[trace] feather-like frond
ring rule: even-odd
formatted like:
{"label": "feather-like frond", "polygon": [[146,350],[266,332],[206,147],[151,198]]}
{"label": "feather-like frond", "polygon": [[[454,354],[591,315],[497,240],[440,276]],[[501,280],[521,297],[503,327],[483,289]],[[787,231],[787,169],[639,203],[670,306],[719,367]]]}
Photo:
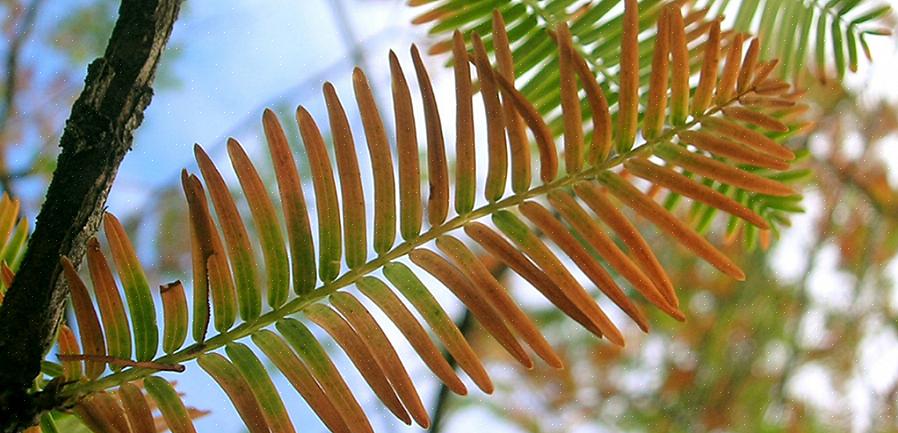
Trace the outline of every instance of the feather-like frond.
{"label": "feather-like frond", "polygon": [[[847,70],[856,71],[862,54],[871,60],[868,38],[890,34],[893,26],[891,7],[881,0],[748,0],[737,2],[714,0],[687,2],[664,0],[638,0],[639,12],[635,25],[622,26],[635,21],[625,16],[621,1],[614,0],[578,2],[567,0],[504,0],[492,2],[439,2],[435,0],[409,2],[421,11],[411,22],[429,28],[428,33],[438,40],[428,50],[436,55],[452,51],[455,58],[453,31],[459,30],[462,39],[472,46],[474,33],[483,34],[500,22],[508,31],[482,37],[486,51],[494,53],[507,80],[512,81],[510,73],[516,77],[522,92],[546,118],[554,133],[559,134],[571,118],[560,114],[557,109],[564,104],[566,87],[554,85],[564,73],[565,55],[554,50],[552,40],[558,37],[566,38],[558,26],[564,23],[570,34],[571,45],[599,75],[604,91],[623,84],[632,85],[631,75],[616,72],[622,63],[638,61],[641,71],[632,75],[644,89],[660,77],[658,68],[650,68],[656,56],[655,44],[662,39],[653,25],[657,20],[660,28],[665,20],[662,12],[668,4],[684,5],[684,13],[670,16],[683,30],[676,30],[670,42],[675,49],[671,61],[688,64],[691,71],[710,63],[702,61],[701,36],[710,27],[725,24],[721,37],[725,42],[740,33],[751,33],[759,36],[745,72],[768,65],[781,77],[800,78],[808,69],[821,79],[843,76]],[[685,120],[683,103],[688,99],[688,73],[672,76],[672,120],[676,123]],[[641,35],[635,50],[620,50],[625,31],[635,31]],[[514,62],[503,61],[504,53],[513,53]],[[580,98],[584,113],[588,113],[587,100]],[[781,61],[770,66],[768,61],[775,58]],[[625,104],[629,94],[621,91]]]}
{"label": "feather-like frond", "polygon": [[[362,168],[347,108],[332,84],[323,88],[334,151],[332,156],[313,113],[300,106],[295,115],[310,164],[315,197],[304,197],[293,156],[277,115],[266,110],[262,121],[277,179],[280,203],[263,184],[249,156],[235,139],[228,142],[228,154],[251,212],[243,216],[215,164],[198,145],[195,152],[202,178],[183,172],[182,179],[189,215],[193,262],[192,309],[181,282],[161,286],[163,356],[147,358],[157,350],[148,337],[158,335],[148,284],[122,226],[108,214],[104,230],[119,278],[115,277],[97,238],[88,243],[89,286],[64,258],[65,276],[71,286],[82,349],[71,332],[64,330],[59,341],[67,384],[62,392],[77,402],[79,416],[98,432],[146,418],[141,391],[127,384],[142,379],[172,431],[191,431],[190,416],[167,381],[151,376],[158,370],[179,370],[193,360],[221,386],[251,431],[293,431],[293,426],[260,358],[268,358],[332,431],[372,431],[366,415],[316,334],[332,340],[344,351],[377,397],[398,419],[425,427],[431,423],[410,377],[372,310],[379,309],[395,324],[425,364],[451,391],[465,395],[467,388],[440,353],[440,345],[479,388],[490,394],[494,387],[480,359],[422,280],[427,273],[454,294],[510,356],[529,368],[539,361],[560,369],[563,363],[537,326],[483,261],[489,256],[522,277],[564,313],[595,335],[624,346],[626,333],[596,299],[599,291],[646,333],[651,325],[644,309],[655,308],[678,320],[685,320],[673,285],[647,242],[629,220],[625,207],[659,228],[668,237],[733,278],[744,279],[743,271],[673,207],[687,197],[706,224],[718,210],[759,230],[773,230],[800,198],[778,178],[797,156],[783,144],[802,125],[765,100],[799,101],[787,83],[771,77],[757,58],[758,42],[737,37],[722,40],[715,24],[690,37],[694,17],[683,17],[675,4],[641,15],[636,0],[626,1],[619,46],[629,57],[621,62],[619,86],[612,94],[571,40],[576,28],[561,24],[552,30],[560,62],[552,85],[561,89],[564,144],[561,155],[553,133],[535,101],[513,83],[518,59],[502,45],[513,34],[496,19],[489,39],[472,35],[473,51],[466,50],[458,32],[454,36],[456,90],[458,166],[450,177],[438,106],[424,63],[413,46],[411,56],[424,114],[425,143],[418,142],[414,95],[398,55],[389,54],[398,163],[395,167],[382,119],[362,70],[353,72],[353,87],[372,165]],[[639,30],[659,16],[651,85],[640,86]],[[475,74],[487,116],[485,143],[474,143],[472,78]],[[702,68],[691,68],[686,53],[693,39],[710,48]],[[537,148],[537,161],[520,160],[515,153],[532,136]],[[486,181],[478,185],[474,171],[479,148],[488,159]],[[360,174],[371,169],[375,196],[366,198]],[[499,41],[497,67],[489,61],[486,40]],[[691,95],[687,85],[698,71],[699,90]],[[596,131],[588,141],[583,124],[589,117]],[[597,293],[580,283],[579,272],[599,288]],[[531,179],[531,163],[538,165],[539,180]],[[365,203],[373,198],[374,215],[367,215]],[[312,205],[317,213],[317,225],[309,224]],[[581,90],[588,109],[580,111]],[[121,384],[115,396],[104,391]]]}

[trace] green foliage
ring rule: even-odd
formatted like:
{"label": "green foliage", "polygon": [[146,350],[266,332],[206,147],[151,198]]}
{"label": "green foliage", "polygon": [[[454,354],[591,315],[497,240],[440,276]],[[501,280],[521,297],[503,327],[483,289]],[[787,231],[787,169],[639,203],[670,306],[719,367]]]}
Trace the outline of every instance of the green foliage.
{"label": "green foliage", "polygon": [[[428,74],[415,46],[411,52],[423,109],[426,143],[418,144],[411,86],[395,53],[390,54],[395,138],[393,147],[363,71],[356,69],[352,81],[371,162],[370,173],[375,183],[370,231],[361,175],[370,167],[361,167],[345,108],[332,84],[324,87],[332,148],[310,112],[299,106],[296,116],[314,189],[314,200],[306,200],[294,153],[276,114],[267,110],[262,119],[280,194],[276,200],[239,142],[229,139],[227,151],[241,191],[232,193],[219,170],[199,145],[194,151],[202,177],[181,172],[189,222],[181,236],[190,239],[192,263],[192,307],[180,282],[160,287],[163,316],[160,331],[147,278],[120,223],[106,214],[105,233],[113,261],[107,260],[96,237],[87,244],[91,289],[64,258],[67,282],[72,286],[80,339],[66,326],[59,339],[60,366],[47,362],[45,374],[62,378],[61,393],[85,425],[95,432],[127,431],[129,425],[147,425],[148,396],[158,405],[169,429],[190,432],[196,413],[185,407],[171,384],[155,375],[159,371],[181,371],[193,360],[223,388],[250,431],[293,431],[293,426],[258,354],[244,344],[251,341],[285,376],[328,426],[337,431],[371,431],[366,415],[310,325],[315,324],[343,349],[375,394],[398,419],[425,427],[431,422],[410,379],[383,329],[353,289],[370,298],[403,333],[428,367],[456,394],[468,392],[426,334],[428,328],[480,389],[490,394],[495,388],[480,359],[421,278],[427,273],[451,292],[511,357],[527,368],[535,366],[531,351],[554,369],[564,366],[556,351],[492,273],[494,267],[505,266],[527,281],[559,310],[598,337],[623,347],[625,335],[574,273],[580,272],[644,331],[650,326],[643,308],[649,304],[675,320],[685,320],[674,286],[649,244],[623,213],[625,207],[657,227],[664,235],[733,279],[746,278],[739,266],[704,237],[719,210],[729,215],[730,235],[742,229],[749,246],[764,241],[800,207],[800,197],[789,185],[803,176],[789,167],[800,157],[786,146],[788,138],[804,131],[802,96],[787,82],[771,76],[776,62],[760,60],[760,42],[721,32],[717,21],[705,22],[702,10],[684,15],[679,5],[628,0],[622,9],[607,0],[578,10],[567,25],[566,2],[510,4],[491,14],[497,2],[464,3],[449,0],[437,11],[450,17],[434,27],[435,34],[459,26],[485,33],[455,33],[444,48],[453,50],[456,98],[456,172],[450,175],[440,115]],[[478,187],[475,154],[487,156],[486,183]],[[474,123],[475,88],[488,116],[484,122]],[[486,143],[475,144],[475,128],[486,127]],[[236,206],[235,193],[248,203],[250,218]],[[540,20],[531,22],[526,11],[538,11]],[[156,356],[160,332],[165,355]],[[692,207],[686,214],[676,208],[687,201]],[[489,18],[471,27],[464,23],[485,16]],[[141,380],[148,394],[136,389]]]}
{"label": "green foliage", "polygon": [[[440,39],[429,50],[435,54],[450,51],[451,40],[446,37],[456,29],[462,32],[469,47],[472,33],[487,34],[481,38],[487,51],[496,55],[495,41],[489,31],[497,25],[491,14],[494,8],[502,14],[502,21],[507,27],[507,45],[511,48],[514,74],[522,92],[546,118],[554,135],[560,136],[564,127],[561,106],[561,87],[557,85],[559,77],[559,58],[553,49],[554,26],[564,21],[569,24],[574,47],[600,77],[599,83],[608,95],[608,102],[612,115],[616,115],[618,93],[610,90],[620,85],[616,71],[620,68],[623,10],[618,1],[610,0],[581,4],[568,0],[550,0],[522,1],[509,0],[488,2],[419,1],[412,4],[426,10],[412,21],[417,24],[430,26],[428,33]],[[788,213],[802,212],[795,199],[751,198],[744,190],[706,178],[703,182],[706,186],[733,197],[765,218],[772,228],[772,233],[764,233],[734,217],[726,224],[725,235],[727,239],[743,238],[748,248],[753,249],[760,244],[769,245],[770,236],[778,237],[779,227],[789,224]],[[750,0],[739,3],[739,14],[735,24],[738,30],[762,35],[759,60],[782,59],[776,70],[783,77],[790,77],[801,68],[793,63],[795,58],[803,58],[803,54],[792,52],[799,49],[799,39],[787,39],[785,44],[769,44],[765,30],[753,27],[752,15],[761,0]],[[689,3],[684,19],[685,35],[691,48],[687,54],[692,74],[701,66],[702,43],[699,39],[717,17],[722,17],[729,2],[710,2],[699,6]],[[647,88],[650,77],[655,29],[653,25],[666,1],[639,1],[639,34],[638,55],[640,88]],[[687,211],[690,221],[698,232],[706,234],[718,211],[700,202],[694,202]],[[793,15],[767,1],[770,16],[764,25],[779,19],[780,28],[794,29],[795,25],[786,21]],[[875,9],[875,13],[865,14],[850,23],[854,27],[881,19],[889,14],[889,7]],[[763,176],[774,176],[788,183],[800,182],[804,169],[787,174],[751,169]],[[680,193],[670,191],[663,202],[666,209],[674,211],[680,205]],[[593,111],[584,93],[581,97],[582,116],[587,119]],[[807,108],[781,107],[781,113],[793,118]],[[843,17],[860,3],[856,1],[837,9]],[[819,9],[814,2],[809,6],[800,8],[810,16]],[[779,134],[778,139],[786,139],[801,128]],[[641,97],[644,104],[648,95],[646,91]],[[825,8],[836,10],[836,5],[830,4]],[[801,0],[788,2],[803,6]],[[583,133],[588,137],[594,132],[587,130]]]}
{"label": "green foliage", "polygon": [[[868,36],[880,36],[892,33],[885,27],[891,18],[891,7],[880,2],[857,0],[829,0],[825,2],[814,0],[750,0],[739,4],[734,24],[734,30],[757,33],[763,42],[762,58],[781,58],[780,76],[801,76],[805,67],[813,63],[816,76],[822,80],[832,75],[830,68],[835,68],[837,78],[841,79],[847,70],[857,71],[859,59],[859,46],[869,61],[872,57],[867,42]],[[726,5],[726,0],[716,4],[712,0],[708,6],[716,6],[722,11]]]}
{"label": "green foliage", "polygon": [[[414,4],[428,10],[415,19],[413,23],[430,25],[429,34],[439,39],[429,50],[433,55],[451,50],[451,33],[457,29],[463,33],[467,44],[471,46],[470,35],[475,32],[482,35],[485,49],[490,53],[495,53],[495,42],[489,31],[493,25],[492,13],[494,9],[500,12],[507,29],[508,43],[512,49],[513,69],[517,85],[525,97],[545,116],[553,132],[559,134],[563,128],[561,115],[556,111],[561,102],[560,89],[557,85],[559,74],[558,61],[552,35],[556,25],[567,22],[573,37],[573,45],[599,77],[599,84],[609,97],[608,103],[613,106],[617,100],[617,93],[610,91],[619,84],[618,70],[620,65],[623,9],[619,0],[605,0],[576,6],[573,0],[525,1],[503,0],[473,2],[451,1],[421,1]],[[652,55],[654,25],[665,3],[660,0],[639,1],[639,48],[640,83],[647,86]],[[697,37],[707,29],[702,20],[703,12],[686,16],[688,34]],[[590,113],[587,101],[582,98],[584,118]]]}
{"label": "green foliage", "polygon": [[[435,54],[449,51],[451,31],[462,30],[469,45],[471,33],[487,34],[490,28],[492,9],[499,10],[508,26],[508,39],[514,53],[514,70],[524,93],[545,116],[560,106],[559,88],[551,85],[558,77],[558,60],[552,49],[552,30],[557,23],[567,22],[573,35],[574,46],[602,78],[601,83],[606,92],[617,83],[616,71],[621,58],[620,44],[622,11],[619,0],[605,0],[583,4],[570,0],[503,0],[474,2],[424,0],[410,2],[424,11],[412,22],[429,26],[429,34],[439,38],[430,51]],[[829,69],[834,68],[840,80],[847,70],[857,71],[860,53],[871,59],[867,38],[891,34],[891,6],[875,0],[748,0],[732,3],[728,0],[709,0],[686,3],[687,36],[692,43],[706,29],[710,21],[732,16],[731,30],[758,35],[761,42],[761,60],[780,59],[777,74],[782,77],[799,77],[811,64],[820,80],[833,75]],[[648,67],[651,61],[653,24],[666,0],[640,0],[639,43],[640,84],[648,85]],[[561,132],[560,117],[550,116],[550,124],[555,132]],[[488,52],[494,51],[492,38],[484,36],[484,44]],[[691,65],[699,66],[693,55]]]}

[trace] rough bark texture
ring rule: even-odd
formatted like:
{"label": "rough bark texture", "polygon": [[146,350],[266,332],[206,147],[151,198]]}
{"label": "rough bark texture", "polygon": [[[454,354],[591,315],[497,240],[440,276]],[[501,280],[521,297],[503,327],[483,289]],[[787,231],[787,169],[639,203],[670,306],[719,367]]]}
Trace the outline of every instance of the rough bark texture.
{"label": "rough bark texture", "polygon": [[182,0],[122,0],[119,15],[104,55],[89,65],[84,89],[74,105],[60,142],[61,154],[22,264],[0,310],[0,424],[0,432],[17,432],[34,423],[41,411],[54,403],[53,395],[28,393],[32,383],[40,369],[40,361],[55,337],[68,293],[67,287],[61,282],[60,256],[67,256],[77,263],[83,254],[86,241],[96,233],[108,193],[124,155],[131,148],[134,131],[143,120],[143,111],[149,104],[153,94],[151,86],[159,59],[177,16]]}

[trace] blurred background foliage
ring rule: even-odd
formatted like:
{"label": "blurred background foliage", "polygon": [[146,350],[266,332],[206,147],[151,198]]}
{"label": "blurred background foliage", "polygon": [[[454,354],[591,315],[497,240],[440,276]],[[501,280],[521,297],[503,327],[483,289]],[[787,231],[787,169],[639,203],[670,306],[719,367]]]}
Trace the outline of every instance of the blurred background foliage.
{"label": "blurred background foliage", "polygon": [[[802,75],[815,125],[808,136],[795,140],[792,147],[809,151],[804,166],[813,174],[803,180],[805,213],[795,219],[779,240],[749,251],[718,222],[710,228],[713,237],[743,266],[749,279],[742,284],[723,277],[673,244],[656,237],[657,252],[679,290],[688,320],[685,325],[653,313],[651,335],[628,327],[628,346],[620,350],[594,338],[543,304],[530,305],[569,368],[523,372],[476,326],[465,327],[487,362],[497,385],[496,396],[445,400],[437,389],[430,393],[444,420],[433,431],[470,431],[471,423],[493,426],[499,431],[546,432],[632,431],[637,432],[898,432],[898,294],[895,283],[898,240],[898,102],[894,90],[894,73],[880,71],[896,64],[895,39],[887,37],[873,44],[874,66],[860,65],[858,73],[845,80],[818,80],[819,75]],[[1,0],[0,12],[0,186],[22,201],[24,214],[33,219],[53,168],[59,135],[81,83],[87,62],[101,54],[118,8],[115,0]],[[371,51],[382,61],[382,46],[404,47],[410,39],[428,47],[438,41],[409,23],[415,14],[397,0],[337,0],[302,3],[298,20],[314,20],[321,13],[330,32],[316,37],[345,54],[333,64],[311,57],[306,72],[253,100],[287,114],[298,104],[312,104],[323,78],[348,77],[353,64],[366,64]],[[166,143],[199,138],[166,136],[164,121],[151,135],[138,137],[138,146],[156,146],[128,156],[154,177],[145,187],[133,178],[110,197],[137,243],[153,282],[178,278],[189,266],[185,205],[175,181],[179,167],[159,168],[152,152],[165,152]],[[158,107],[167,93],[194,91],[181,69],[192,55],[190,35],[176,31],[157,80]],[[258,137],[258,107],[250,106],[230,124],[214,125],[221,135],[208,144],[220,147],[227,135]],[[195,32],[211,19],[203,8],[218,8],[212,18],[241,19],[221,3],[186,3],[182,18]],[[189,383],[181,389],[202,409],[204,391]],[[387,10],[373,30],[367,28],[366,10]],[[290,30],[300,40],[306,22]],[[435,67],[446,58],[428,59]]]}
{"label": "blurred background foliage", "polygon": [[743,266],[749,278],[743,283],[729,281],[663,240],[652,245],[669,250],[658,253],[680,290],[688,321],[684,326],[655,313],[649,322],[656,324],[649,335],[631,334],[624,350],[593,340],[562,317],[547,310],[542,322],[559,335],[571,335],[562,349],[569,369],[558,371],[543,367],[535,374],[525,374],[487,338],[479,338],[480,350],[495,355],[494,361],[511,371],[498,392],[501,397],[472,402],[460,399],[449,405],[459,416],[474,405],[488,407],[495,416],[504,417],[517,430],[531,432],[602,431],[697,432],[843,432],[847,431],[898,432],[898,293],[895,288],[895,255],[898,250],[898,191],[895,186],[894,155],[898,137],[898,120],[894,103],[874,97],[868,101],[838,83],[808,80],[808,91],[820,118],[811,135],[795,143],[814,155],[806,164],[815,173],[805,184],[807,214],[794,220],[794,225],[770,251],[748,251],[733,244],[725,251]]}

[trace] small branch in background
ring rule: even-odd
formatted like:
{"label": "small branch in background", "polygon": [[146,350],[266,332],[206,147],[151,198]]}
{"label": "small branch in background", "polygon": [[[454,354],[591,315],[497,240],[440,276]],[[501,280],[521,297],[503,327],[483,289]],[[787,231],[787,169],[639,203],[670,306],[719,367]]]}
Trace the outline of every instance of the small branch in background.
{"label": "small branch in background", "polygon": [[19,432],[35,424],[41,413],[62,404],[52,390],[45,393],[31,393],[32,382],[39,373],[41,360],[52,344],[64,310],[68,289],[62,280],[59,257],[66,256],[80,263],[87,242],[97,231],[108,194],[121,162],[133,143],[133,132],[142,123],[144,112],[153,97],[152,84],[161,54],[167,42],[180,9],[181,0],[122,0],[117,21],[104,54],[89,65],[84,89],[74,104],[60,141],[61,153],[21,266],[0,310],[0,403],[0,433]]}
{"label": "small branch in background", "polygon": [[[15,108],[17,95],[19,59],[25,42],[32,30],[39,10],[45,0],[33,0],[28,7],[8,48],[5,64],[5,71],[6,75],[2,90],[3,99],[0,105],[0,138],[4,135],[9,121]],[[0,187],[11,196],[13,195],[12,182],[13,177],[9,175],[6,160],[6,143],[0,140]]]}
{"label": "small branch in background", "polygon": [[883,201],[881,196],[875,191],[868,178],[865,178],[865,173],[860,173],[857,165],[853,163],[849,163],[841,162],[836,159],[822,160],[820,164],[821,169],[829,171],[842,183],[858,191],[869,203],[877,212],[890,218],[898,218],[898,209],[890,203]]}
{"label": "small branch in background", "polygon": [[[451,392],[447,386],[441,383],[432,412],[431,426],[428,430],[429,433],[437,433],[442,431],[443,421],[447,413],[449,400],[451,396]],[[456,324],[464,337],[467,338],[473,328],[474,322],[473,318],[469,310],[465,309],[464,313]],[[443,356],[447,358],[450,366],[454,369],[457,367],[457,361],[444,351]]]}
{"label": "small branch in background", "polygon": [[[365,70],[370,70],[363,42],[359,40],[356,34],[355,29],[351,21],[348,11],[343,3],[346,0],[334,0],[329,3],[336,22],[338,31],[342,38],[344,43],[349,51],[350,56],[355,65]],[[384,124],[388,136],[394,136],[395,132],[393,126],[389,121]],[[381,104],[382,98],[376,86],[373,91],[377,96],[376,101],[378,109],[382,109]]]}
{"label": "small branch in background", "polygon": [[160,371],[183,372],[186,368],[181,364],[165,364],[148,361],[136,361],[101,355],[79,354],[58,354],[57,357],[60,361],[97,361],[121,367],[130,367],[150,369]]}
{"label": "small branch in background", "polygon": [[15,102],[18,78],[18,70],[19,60],[24,43],[34,26],[38,11],[44,0],[34,0],[28,7],[18,27],[18,31],[10,42],[5,63],[5,71],[6,75],[3,85],[3,99],[0,105],[0,133],[4,132],[8,121],[15,106]]}
{"label": "small branch in background", "polygon": [[345,44],[350,52],[350,56],[355,63],[362,67],[366,67],[366,58],[364,50],[358,40],[347,11],[343,4],[343,0],[335,0],[329,3],[333,14],[335,18],[338,30]]}
{"label": "small branch in background", "polygon": [[[441,383],[432,412],[432,420],[430,428],[428,430],[429,433],[438,433],[442,431],[443,421],[446,417],[448,412],[448,404],[451,396],[451,392],[445,384]],[[499,281],[508,268],[505,264],[494,257],[483,253],[480,258],[483,263],[495,278]],[[474,330],[475,326],[474,318],[468,309],[464,309],[462,317],[457,321],[456,325],[466,340]],[[457,366],[457,361],[444,350],[443,355],[448,361],[450,365],[454,370]]]}

